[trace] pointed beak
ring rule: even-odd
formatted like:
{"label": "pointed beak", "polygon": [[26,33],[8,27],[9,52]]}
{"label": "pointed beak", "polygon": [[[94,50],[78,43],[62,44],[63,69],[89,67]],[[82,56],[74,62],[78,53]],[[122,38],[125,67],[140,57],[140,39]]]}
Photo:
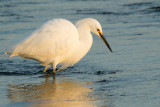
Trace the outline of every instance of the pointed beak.
{"label": "pointed beak", "polygon": [[103,35],[103,33],[101,31],[97,32],[99,33],[100,37],[109,49],[112,53],[112,50],[109,44]]}

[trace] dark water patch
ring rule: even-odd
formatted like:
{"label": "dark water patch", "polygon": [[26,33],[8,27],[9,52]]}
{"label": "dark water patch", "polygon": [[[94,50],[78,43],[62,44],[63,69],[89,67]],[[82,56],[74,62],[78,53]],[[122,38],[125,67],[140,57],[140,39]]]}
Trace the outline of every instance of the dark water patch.
{"label": "dark water patch", "polygon": [[33,75],[42,74],[45,72],[41,71],[37,71],[39,72],[33,72],[29,75]]}
{"label": "dark water patch", "polygon": [[1,75],[7,75],[12,74],[10,75],[14,74],[13,75],[15,74],[20,75],[32,75],[39,74],[41,70],[42,73],[42,71],[44,68],[44,67],[33,62],[28,62],[30,61],[25,62],[25,60],[21,60],[14,62],[16,61],[10,60],[0,60],[0,67]]}
{"label": "dark water patch", "polygon": [[104,71],[97,71],[95,75],[100,75],[104,74]]}
{"label": "dark water patch", "polygon": [[153,7],[149,8],[149,9],[158,10],[160,11],[160,6],[157,6]]}
{"label": "dark water patch", "polygon": [[[155,12],[153,8],[153,10],[150,8],[148,7],[152,7],[154,4],[151,2],[140,2],[136,3],[126,4],[123,5],[125,9],[126,6],[129,10],[131,12],[135,14],[140,14],[138,15],[145,14],[152,14],[150,13]],[[152,11],[151,12],[151,10],[152,10]]]}
{"label": "dark water patch", "polygon": [[32,4],[36,5],[37,3],[37,5],[41,4],[45,4],[49,2],[43,2],[45,1],[41,2],[43,1],[36,2],[32,1],[26,1],[24,2],[18,2],[14,4],[22,4],[20,5],[25,4]]}
{"label": "dark water patch", "polygon": [[139,7],[143,6],[150,5],[153,3],[151,2],[139,2],[137,3],[125,4],[122,6],[133,7]]}
{"label": "dark water patch", "polygon": [[4,7],[16,7],[10,4],[6,4],[8,5],[4,5]]}
{"label": "dark water patch", "polygon": [[1,71],[6,70],[6,67],[0,66],[0,69]]}
{"label": "dark water patch", "polygon": [[149,12],[160,12],[160,6],[156,6],[148,8],[144,11]]}
{"label": "dark water patch", "polygon": [[36,72],[24,71],[20,72],[14,71],[16,72],[0,72],[0,76],[5,76],[3,75],[10,76],[14,76],[27,75],[31,75],[42,74],[44,72],[40,71]]}
{"label": "dark water patch", "polygon": [[[141,28],[145,28],[154,27],[158,27],[160,25],[156,24],[152,24],[148,23],[150,24],[145,24],[135,25],[128,27],[128,29]],[[137,34],[132,34],[135,35]],[[141,34],[140,33],[140,35],[141,35]]]}
{"label": "dark water patch", "polygon": [[134,33],[136,34],[132,34],[135,35],[144,35],[141,33]]}
{"label": "dark water patch", "polygon": [[105,79],[97,81],[94,83],[110,83],[112,81]]}
{"label": "dark water patch", "polygon": [[13,4],[6,4],[4,5],[0,5],[0,8],[12,8],[17,6]]}
{"label": "dark water patch", "polygon": [[152,80],[160,80],[160,74],[158,74],[154,76],[153,75]]}
{"label": "dark water patch", "polygon": [[[139,13],[146,14],[153,14],[154,16],[158,15],[159,16],[158,12],[159,14],[160,12],[160,6],[154,6],[150,7],[148,9],[148,7],[144,9],[139,11]],[[153,16],[153,18],[154,18],[154,17]]]}
{"label": "dark water patch", "polygon": [[95,15],[93,14],[102,15],[117,15],[115,16],[124,15],[129,15],[133,13],[127,12],[111,12],[103,10],[96,10],[92,9],[94,10],[86,9],[88,10],[78,10],[77,9],[76,14],[91,14]]}
{"label": "dark water patch", "polygon": [[83,74],[85,72],[77,71],[73,71],[70,73],[77,74]]}
{"label": "dark water patch", "polygon": [[[22,15],[24,16],[20,15],[22,16],[15,17],[15,19],[25,19],[23,18],[27,19],[25,18],[32,19],[35,17],[31,16],[26,16]],[[26,22],[28,21],[24,21],[22,22]]]}
{"label": "dark water patch", "polygon": [[6,40],[7,39],[0,38],[0,41]]}
{"label": "dark water patch", "polygon": [[96,71],[95,74],[96,75],[101,75],[112,74],[116,74],[118,72],[122,72],[119,70],[112,70],[104,71],[106,70],[102,71],[98,70],[100,71]]}
{"label": "dark water patch", "polygon": [[0,76],[5,76],[3,75],[10,76],[17,76],[22,75],[26,75],[26,73],[22,73],[14,72],[0,72]]}
{"label": "dark water patch", "polygon": [[[1,13],[0,13],[0,17],[10,17],[11,20],[6,23],[11,23],[11,22],[15,22],[16,20],[20,20],[21,19],[22,21],[21,21],[22,22],[22,21],[25,21],[26,22],[26,19],[33,19],[34,17],[30,15],[24,15],[20,13],[17,13],[18,12],[12,11],[12,10],[4,10],[4,11],[1,11]],[[2,22],[4,22],[2,21]],[[23,19],[23,20],[22,19]]]}
{"label": "dark water patch", "polygon": [[0,0],[0,2],[7,2],[11,0],[9,0]]}
{"label": "dark water patch", "polygon": [[11,13],[6,13],[4,14],[0,14],[1,17],[12,16],[19,16],[17,14]]}
{"label": "dark water patch", "polygon": [[131,37],[126,40],[131,40],[138,39],[142,37],[143,37],[145,36],[141,33],[137,33],[130,35]]}
{"label": "dark water patch", "polygon": [[103,66],[100,67],[100,65],[98,68],[97,64],[95,67],[94,64],[86,65],[84,65],[80,63],[81,64],[77,64],[72,68],[68,68],[64,71],[67,72],[69,72],[71,74],[77,74],[90,75],[94,76],[98,77],[96,76],[110,75],[114,75],[118,73],[121,73],[122,71],[123,70],[110,69],[112,70],[108,69],[107,69],[106,65],[105,67]]}
{"label": "dark water patch", "polygon": [[[11,60],[0,60],[0,64],[9,63],[13,63],[13,61]],[[3,54],[3,53],[2,52],[2,54]]]}
{"label": "dark water patch", "polygon": [[5,17],[16,16],[20,16],[20,15],[16,13],[11,10],[5,10],[1,12],[0,15],[1,17]]}
{"label": "dark water patch", "polygon": [[116,71],[97,71],[96,73],[95,71],[95,75],[99,75],[110,74],[116,74]]}

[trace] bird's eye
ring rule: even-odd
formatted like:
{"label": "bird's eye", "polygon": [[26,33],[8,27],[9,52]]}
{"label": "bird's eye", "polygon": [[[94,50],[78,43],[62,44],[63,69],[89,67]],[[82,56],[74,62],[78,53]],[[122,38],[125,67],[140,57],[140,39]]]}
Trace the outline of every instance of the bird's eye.
{"label": "bird's eye", "polygon": [[97,32],[100,33],[101,33],[100,29],[97,29]]}

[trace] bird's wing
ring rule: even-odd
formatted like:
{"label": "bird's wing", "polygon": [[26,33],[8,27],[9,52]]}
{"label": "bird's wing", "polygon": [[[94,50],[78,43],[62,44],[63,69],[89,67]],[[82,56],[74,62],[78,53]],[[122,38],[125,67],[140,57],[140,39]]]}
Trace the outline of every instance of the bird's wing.
{"label": "bird's wing", "polygon": [[12,51],[11,52],[11,57],[14,56],[19,56],[29,58],[33,58],[33,59],[37,57],[45,58],[50,58],[55,56],[59,56],[64,53],[71,50],[74,45],[79,39],[78,32],[76,28],[71,22],[64,19],[53,19],[44,24],[43,26],[38,29],[33,33],[26,39],[14,47]]}

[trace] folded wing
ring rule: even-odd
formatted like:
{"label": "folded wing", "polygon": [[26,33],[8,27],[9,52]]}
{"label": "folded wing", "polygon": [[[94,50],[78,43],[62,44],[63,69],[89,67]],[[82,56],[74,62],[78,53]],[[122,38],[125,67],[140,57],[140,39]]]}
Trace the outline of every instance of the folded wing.
{"label": "folded wing", "polygon": [[9,53],[11,53],[10,56],[11,57],[16,56],[20,56],[24,58],[28,58],[37,60],[42,62],[49,58],[60,56],[72,50],[74,42],[76,43],[79,39],[78,32],[76,28],[71,22],[64,19],[54,19],[52,20],[51,20],[46,23],[41,27],[34,32],[27,38],[23,41],[18,44],[11,49]]}

